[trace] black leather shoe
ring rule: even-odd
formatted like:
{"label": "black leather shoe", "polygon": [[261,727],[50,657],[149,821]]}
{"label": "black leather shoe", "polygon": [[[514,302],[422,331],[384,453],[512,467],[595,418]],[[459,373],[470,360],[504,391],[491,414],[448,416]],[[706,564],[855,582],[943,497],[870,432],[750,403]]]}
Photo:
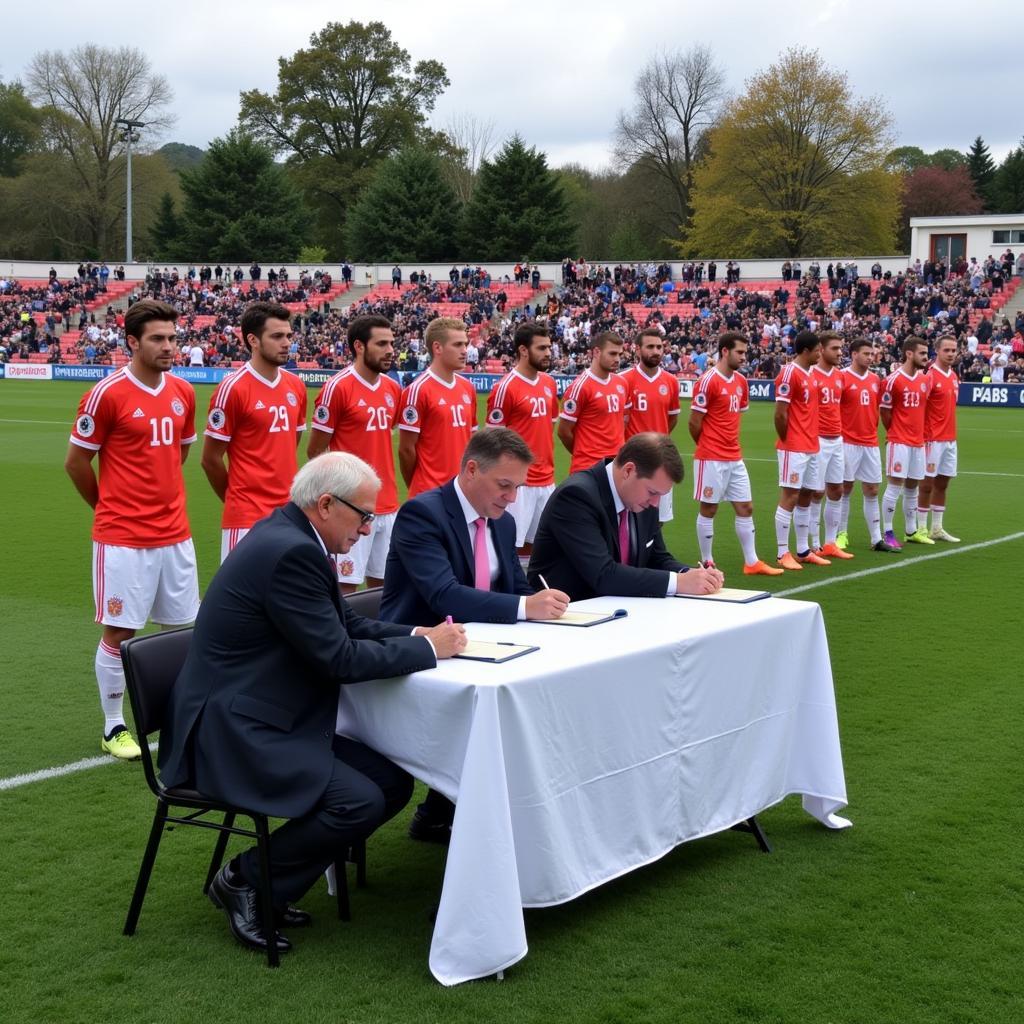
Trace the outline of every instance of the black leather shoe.
{"label": "black leather shoe", "polygon": [[312,914],[290,905],[283,910],[275,910],[275,921],[278,927],[289,928],[307,927],[311,925],[312,921]]}
{"label": "black leather shoe", "polygon": [[409,837],[415,840],[445,845],[449,844],[451,835],[451,825],[447,823],[434,821],[417,811],[414,815],[409,828]]}
{"label": "black leather shoe", "polygon": [[[266,953],[267,946],[258,909],[259,901],[257,890],[232,874],[229,865],[225,865],[212,881],[208,894],[215,907],[223,910],[228,918],[230,929],[237,941],[249,948]],[[279,952],[288,952],[293,946],[284,935],[274,931],[274,939]]]}

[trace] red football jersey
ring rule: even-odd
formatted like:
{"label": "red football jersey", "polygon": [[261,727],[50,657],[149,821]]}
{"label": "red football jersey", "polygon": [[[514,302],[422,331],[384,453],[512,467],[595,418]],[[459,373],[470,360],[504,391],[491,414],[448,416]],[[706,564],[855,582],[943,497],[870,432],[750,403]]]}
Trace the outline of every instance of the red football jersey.
{"label": "red football jersey", "polygon": [[639,365],[635,365],[620,375],[626,385],[627,397],[630,407],[629,420],[625,428],[626,439],[640,432],[653,432],[667,434],[673,418],[679,415],[680,408],[678,379],[659,367],[652,379]]}
{"label": "red football jersey", "polygon": [[534,462],[530,465],[526,480],[526,487],[548,486],[554,483],[554,443],[552,424],[558,417],[557,389],[553,378],[545,373],[539,373],[533,381],[514,370],[501,380],[489,395],[487,421],[489,425],[506,427],[516,431],[526,442],[534,456]]}
{"label": "red football jersey", "polygon": [[392,434],[403,389],[394,379],[380,374],[372,386],[352,366],[329,379],[315,399],[312,428],[330,435],[329,450],[353,453],[373,467],[382,482],[376,503],[376,513],[382,515],[397,511],[398,503]]}
{"label": "red football jersey", "polygon": [[625,383],[619,375],[611,374],[604,380],[596,377],[589,368],[576,378],[563,397],[561,418],[576,425],[570,473],[586,469],[607,457],[616,455],[624,443],[625,416],[630,407]]}
{"label": "red football jersey", "polygon": [[729,378],[720,373],[717,368],[712,368],[703,374],[694,387],[691,411],[701,413],[704,417],[700,436],[694,454],[695,459],[717,461],[739,461],[742,456],[739,438],[740,416],[749,408],[749,388],[745,377],[736,371]]}
{"label": "red football jersey", "polygon": [[924,429],[925,413],[931,382],[929,377],[917,370],[911,378],[900,368],[887,378],[880,402],[881,407],[891,409],[892,415],[887,435],[888,441],[914,447],[922,447],[924,443]]}
{"label": "red football jersey", "polygon": [[182,469],[181,446],[195,442],[195,392],[189,383],[166,372],[155,390],[138,381],[126,366],[96,384],[81,400],[70,440],[76,445],[99,453],[99,499],[95,511],[92,538],[103,544],[136,548],[154,548],[180,543],[190,537]]}
{"label": "red football jersey", "polygon": [[784,367],[775,380],[775,401],[789,403],[789,414],[786,441],[778,440],[775,447],[779,450],[814,453],[819,452],[818,391],[818,382],[814,374],[801,368],[796,362],[791,362]]}
{"label": "red football jersey", "polygon": [[247,363],[223,379],[212,395],[205,432],[206,436],[228,443],[228,484],[222,517],[223,529],[248,528],[287,502],[291,483],[298,468],[296,449],[299,435],[305,428],[307,395],[305,384],[292,373],[280,369],[274,382],[267,381]]}
{"label": "red football jersey", "polygon": [[925,422],[925,441],[956,441],[956,410],[959,388],[959,379],[953,371],[945,372],[936,365],[931,365],[927,375],[930,379],[930,388],[926,405]]}
{"label": "red football jersey", "polygon": [[811,372],[817,378],[819,403],[818,411],[819,417],[819,437],[838,438],[842,432],[840,408],[843,385],[841,371],[835,367],[826,372],[816,364],[812,368]]}
{"label": "red football jersey", "polygon": [[417,377],[402,393],[399,429],[418,433],[417,461],[408,494],[410,498],[424,491],[440,486],[454,478],[458,473],[463,453],[472,433],[477,427],[475,388],[469,380],[456,374],[451,384],[447,384],[428,369]]}
{"label": "red football jersey", "polygon": [[843,388],[840,409],[843,441],[854,445],[878,447],[878,410],[881,385],[878,376],[869,370],[862,376],[857,375],[850,367],[842,371]]}

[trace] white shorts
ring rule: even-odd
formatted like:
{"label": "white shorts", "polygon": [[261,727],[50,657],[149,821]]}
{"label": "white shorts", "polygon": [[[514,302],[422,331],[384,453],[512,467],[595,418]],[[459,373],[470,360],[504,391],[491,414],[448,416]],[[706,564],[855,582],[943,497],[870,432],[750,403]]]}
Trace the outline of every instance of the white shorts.
{"label": "white shorts", "polygon": [[819,453],[796,452],[777,450],[779,473],[779,487],[797,490],[804,489],[814,491],[821,489],[821,479]]}
{"label": "white shorts", "polygon": [[886,474],[891,478],[904,480],[909,479],[918,481],[924,478],[925,464],[925,449],[923,445],[919,447],[912,447],[897,443],[887,443],[886,450]]}
{"label": "white shorts", "polygon": [[694,500],[711,504],[718,504],[724,501],[735,502],[748,502],[752,500],[752,495],[749,477],[745,464],[742,460],[730,461],[694,460],[693,465],[694,487]]}
{"label": "white shorts", "polygon": [[819,437],[819,462],[820,470],[819,481],[825,484],[837,485],[844,483],[844,451],[842,437],[833,438]]}
{"label": "white shorts", "polygon": [[925,443],[925,476],[931,478],[940,475],[952,478],[957,476],[957,441],[933,441]]}
{"label": "white shorts", "polygon": [[229,528],[227,529],[222,529],[221,554],[221,562],[222,564],[230,553],[240,541],[249,532],[249,528]]}
{"label": "white shorts", "polygon": [[515,501],[506,508],[516,522],[516,547],[520,548],[527,543],[532,543],[535,539],[541,515],[548,499],[554,491],[554,484],[543,486],[523,486],[518,489]]}
{"label": "white shorts", "polygon": [[659,503],[659,523],[670,522],[673,518],[673,498],[674,488],[666,494],[661,496]]}
{"label": "white shorts", "polygon": [[348,553],[335,556],[339,583],[360,584],[369,576],[380,580],[384,579],[386,562],[390,546],[391,536],[397,513],[391,513],[376,516],[371,526],[371,533],[361,537],[352,547]]}
{"label": "white shorts", "polygon": [[844,474],[845,482],[859,481],[865,483],[880,484],[882,480],[880,452],[876,446],[866,446],[844,443]]}
{"label": "white shorts", "polygon": [[152,548],[133,548],[93,542],[93,588],[96,611],[96,622],[115,627],[137,630],[143,628],[149,620],[162,625],[179,626],[189,624],[195,620],[200,604],[194,546],[191,538],[177,544]]}

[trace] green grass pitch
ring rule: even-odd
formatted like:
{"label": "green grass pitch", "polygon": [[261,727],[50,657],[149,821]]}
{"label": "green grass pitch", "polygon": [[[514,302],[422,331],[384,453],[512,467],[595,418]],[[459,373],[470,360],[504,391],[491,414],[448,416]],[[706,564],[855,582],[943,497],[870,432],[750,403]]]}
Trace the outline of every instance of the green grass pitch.
{"label": "green grass pitch", "polygon": [[[187,1021],[488,1022],[888,1022],[988,1024],[1024,1020],[1020,781],[1022,721],[1019,595],[1024,538],[938,559],[922,558],[953,547],[917,548],[892,557],[866,552],[866,534],[856,493],[850,521],[855,561],[764,582],[773,591],[837,577],[842,581],[799,596],[822,604],[830,642],[853,830],[832,834],[811,820],[794,797],[760,816],[776,850],[764,857],[746,835],[728,833],[684,845],[656,863],[557,908],[526,912],[530,954],[500,985],[489,980],[444,990],[428,974],[429,913],[441,885],[444,851],[405,839],[406,813],[375,836],[369,849],[370,888],[353,891],[353,921],[338,923],[325,887],[317,885],[302,904],[318,918],[275,973],[237,946],[200,890],[213,837],[179,830],[165,838],[135,938],[119,934],[153,812],[138,766],[115,764],[1,791],[0,1020],[7,1022]],[[61,468],[81,384],[4,382],[0,386],[0,479],[5,507],[0,603],[3,641],[1,779],[97,755],[101,724],[92,666],[98,630],[91,619],[89,514]],[[951,486],[945,524],[967,545],[1018,533],[1024,501],[1024,417],[1005,410],[960,410],[961,475]],[[754,488],[759,553],[771,560],[776,486],[770,404],[758,403],[745,418],[743,441]],[[219,512],[196,451],[186,467],[191,519],[204,587],[219,557]],[[685,560],[697,557],[689,478],[675,492],[675,519],[666,530],[669,547]],[[731,509],[720,510],[715,552],[729,584],[743,586]],[[909,567],[843,581],[862,569],[907,562]],[[683,423],[677,438],[686,457],[693,451]],[[198,408],[204,412],[212,389],[199,387]]]}

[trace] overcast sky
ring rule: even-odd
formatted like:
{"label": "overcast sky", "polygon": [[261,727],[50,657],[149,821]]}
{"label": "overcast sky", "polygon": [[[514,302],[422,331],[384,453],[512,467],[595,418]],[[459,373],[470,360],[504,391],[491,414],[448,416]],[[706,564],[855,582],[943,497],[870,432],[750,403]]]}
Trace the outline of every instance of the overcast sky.
{"label": "overcast sky", "polygon": [[0,58],[0,79],[17,79],[37,49],[69,49],[82,42],[140,47],[171,86],[177,123],[161,141],[179,141],[203,147],[235,125],[241,89],[275,89],[278,56],[290,56],[331,20],[383,20],[414,61],[431,57],[444,63],[452,84],[437,105],[432,121],[439,128],[455,113],[493,120],[499,141],[516,131],[547,154],[553,167],[574,160],[597,169],[609,163],[610,136],[618,109],[628,105],[636,72],[656,50],[707,43],[725,68],[731,91],[741,91],[746,77],[772,63],[782,50],[794,44],[819,48],[830,65],[846,72],[856,93],[884,95],[894,121],[899,145],[965,150],[980,133],[998,161],[1024,136],[1024,97],[1019,52],[1024,35],[1024,4],[1017,0],[1002,4],[950,2],[876,4],[859,0],[712,3],[603,0],[561,3],[547,10],[538,4],[392,0],[288,3],[255,0],[170,7],[103,5],[95,10],[77,0],[52,0],[42,9],[26,3],[11,4],[4,14],[5,51]]}

